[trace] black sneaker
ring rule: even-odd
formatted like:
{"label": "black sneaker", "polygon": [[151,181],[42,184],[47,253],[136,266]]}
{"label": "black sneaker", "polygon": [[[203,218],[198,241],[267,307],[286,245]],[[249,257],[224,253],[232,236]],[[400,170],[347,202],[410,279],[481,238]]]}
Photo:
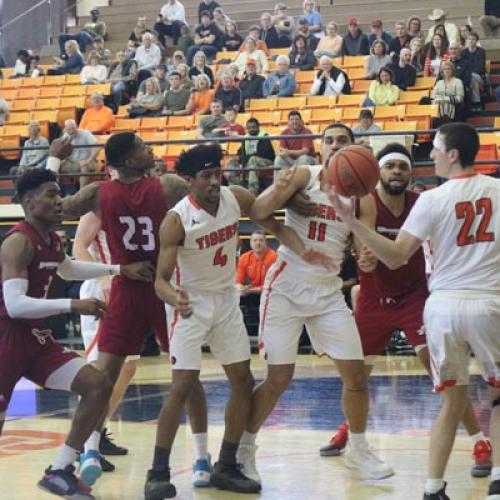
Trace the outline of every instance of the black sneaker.
{"label": "black sneaker", "polygon": [[91,500],[95,498],[91,493],[91,488],[84,485],[74,474],[75,468],[71,465],[70,465],[64,469],[53,470],[51,466],[45,470],[45,475],[38,483],[39,488],[43,490],[59,496],[63,496],[68,499]]}
{"label": "black sneaker", "polygon": [[241,471],[241,464],[229,464],[218,461],[220,462],[215,463],[211,474],[210,485],[219,489],[241,493],[259,493],[261,490],[261,484],[245,476]]}
{"label": "black sneaker", "polygon": [[445,492],[446,484],[446,482],[442,489],[435,493],[430,494],[426,493],[424,495],[423,500],[450,500],[450,497],[447,496]]}
{"label": "black sneaker", "polygon": [[107,460],[101,455],[100,458],[100,463],[102,471],[106,473],[115,471],[115,465],[110,462]]}
{"label": "black sneaker", "polygon": [[500,498],[500,480],[495,480],[490,483],[488,491],[488,495],[485,500],[499,500]]}
{"label": "black sneaker", "polygon": [[144,489],[145,500],[162,500],[165,498],[172,498],[176,496],[176,488],[170,481],[170,470],[168,469],[161,471],[157,471],[150,469],[147,474],[147,478]]}
{"label": "black sneaker", "polygon": [[108,433],[106,428],[104,428],[101,434],[101,438],[99,444],[99,452],[103,455],[117,456],[128,455],[128,449],[118,446],[113,443],[113,439],[110,437],[112,433]]}

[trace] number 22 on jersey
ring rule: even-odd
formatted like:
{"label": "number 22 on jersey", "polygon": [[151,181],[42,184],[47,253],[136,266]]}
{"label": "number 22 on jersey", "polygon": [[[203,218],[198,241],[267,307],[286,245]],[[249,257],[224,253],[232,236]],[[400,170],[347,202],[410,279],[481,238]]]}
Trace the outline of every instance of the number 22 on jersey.
{"label": "number 22 on jersey", "polygon": [[[127,227],[123,236],[123,243],[126,250],[132,251],[136,251],[140,248],[144,251],[155,251],[155,242],[152,219],[148,216],[141,216],[136,219],[130,216],[119,216],[119,222]],[[138,244],[131,240],[136,240],[138,234],[143,237],[144,243]]]}
{"label": "number 22 on jersey", "polygon": [[[460,202],[455,205],[455,211],[457,219],[464,219],[457,238],[457,246],[465,246],[483,242],[490,242],[495,240],[495,234],[488,231],[493,211],[491,198],[482,198],[472,202]],[[479,222],[475,232],[471,230],[476,218],[479,218]]]}

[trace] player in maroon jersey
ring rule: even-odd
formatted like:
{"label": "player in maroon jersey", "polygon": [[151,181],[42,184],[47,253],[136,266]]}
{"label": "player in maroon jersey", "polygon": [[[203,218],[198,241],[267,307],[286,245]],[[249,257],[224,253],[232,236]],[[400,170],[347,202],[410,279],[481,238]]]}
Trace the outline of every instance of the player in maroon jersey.
{"label": "player in maroon jersey", "polygon": [[[414,254],[406,265],[396,270],[390,270],[382,262],[378,262],[371,252],[365,249],[361,252],[359,261],[368,272],[359,269],[360,290],[355,309],[355,317],[362,341],[367,374],[371,374],[373,357],[382,354],[388,343],[394,330],[402,330],[428,372],[431,373],[428,348],[423,328],[423,310],[428,294],[424,254],[422,248]],[[394,240],[419,195],[407,189],[411,176],[412,157],[404,147],[398,144],[388,144],[376,155],[380,165],[380,184],[373,193],[377,209],[376,232]],[[475,477],[483,477],[489,475],[491,468],[491,445],[481,432],[470,402],[463,418],[463,423],[474,442],[474,460],[470,473]],[[320,449],[321,456],[335,456],[340,454],[347,444],[347,434],[348,426],[345,421],[328,444]],[[361,200],[360,214],[363,210],[363,200]]]}
{"label": "player in maroon jersey", "polygon": [[[61,222],[62,210],[60,191],[53,172],[33,168],[18,179],[17,194],[26,215],[25,220],[18,223],[6,234],[1,245],[0,344],[0,434],[2,429],[7,408],[15,385],[21,377],[25,377],[46,388],[72,391],[79,394],[81,398],[74,416],[70,432],[58,455],[39,484],[44,490],[69,498],[93,498],[88,487],[77,479],[72,465],[85,441],[92,431],[111,391],[111,384],[104,375],[88,364],[75,353],[56,343],[50,330],[44,328],[44,318],[54,315],[72,312],[76,314],[101,316],[106,310],[105,304],[96,299],[79,300],[46,298],[50,283],[56,273],[65,279],[78,280],[122,273],[134,279],[151,279],[151,272],[141,263],[123,267],[73,261],[65,255],[59,236],[54,232],[54,226]],[[90,479],[83,474],[82,480]]]}
{"label": "player in maroon jersey", "polygon": [[[101,220],[107,238],[112,264],[119,264],[147,260],[154,266],[158,258],[159,246],[159,227],[168,209],[188,193],[187,182],[177,175],[165,175],[159,178],[146,176],[155,166],[152,150],[135,134],[126,132],[111,136],[105,147],[107,163],[115,169],[118,175],[116,180],[88,185],[73,196],[63,198],[63,210],[65,218],[75,219],[92,210]],[[98,345],[99,354],[95,365],[115,383],[119,375],[126,356],[139,354],[144,338],[150,329],[154,329],[162,348],[168,350],[166,316],[163,302],[157,297],[152,283],[137,283],[120,277],[113,280],[108,307],[111,314],[104,318]],[[207,461],[207,436],[206,403],[202,385],[198,380],[193,389],[187,407],[198,456],[196,462]],[[58,171],[60,161],[70,153],[63,141],[54,141],[49,152],[48,168]],[[89,440],[98,442],[105,417],[104,413],[100,423]],[[208,486],[209,476],[203,484]]]}

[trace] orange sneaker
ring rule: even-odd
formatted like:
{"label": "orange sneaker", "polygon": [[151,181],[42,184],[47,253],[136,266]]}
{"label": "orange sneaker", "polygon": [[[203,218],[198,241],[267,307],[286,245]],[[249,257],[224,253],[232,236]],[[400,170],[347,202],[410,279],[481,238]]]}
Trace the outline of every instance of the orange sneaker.
{"label": "orange sneaker", "polygon": [[328,444],[320,448],[320,456],[337,456],[341,455],[345,448],[347,444],[348,440],[348,436],[349,426],[347,422],[343,422],[338,428],[336,433],[330,440]]}
{"label": "orange sneaker", "polygon": [[492,450],[490,441],[486,439],[487,440],[482,440],[475,443],[473,451],[473,463],[471,467],[471,473],[472,477],[486,477],[490,475],[492,466]]}

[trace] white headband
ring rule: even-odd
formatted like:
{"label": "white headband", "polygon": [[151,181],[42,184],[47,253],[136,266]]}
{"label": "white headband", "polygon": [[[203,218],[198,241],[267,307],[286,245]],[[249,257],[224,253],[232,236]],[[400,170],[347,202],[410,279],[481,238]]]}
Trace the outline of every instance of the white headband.
{"label": "white headband", "polygon": [[379,167],[382,168],[385,164],[386,162],[395,160],[399,160],[405,162],[410,168],[411,170],[411,162],[408,156],[405,155],[401,153],[396,152],[392,152],[385,155],[379,160]]}

